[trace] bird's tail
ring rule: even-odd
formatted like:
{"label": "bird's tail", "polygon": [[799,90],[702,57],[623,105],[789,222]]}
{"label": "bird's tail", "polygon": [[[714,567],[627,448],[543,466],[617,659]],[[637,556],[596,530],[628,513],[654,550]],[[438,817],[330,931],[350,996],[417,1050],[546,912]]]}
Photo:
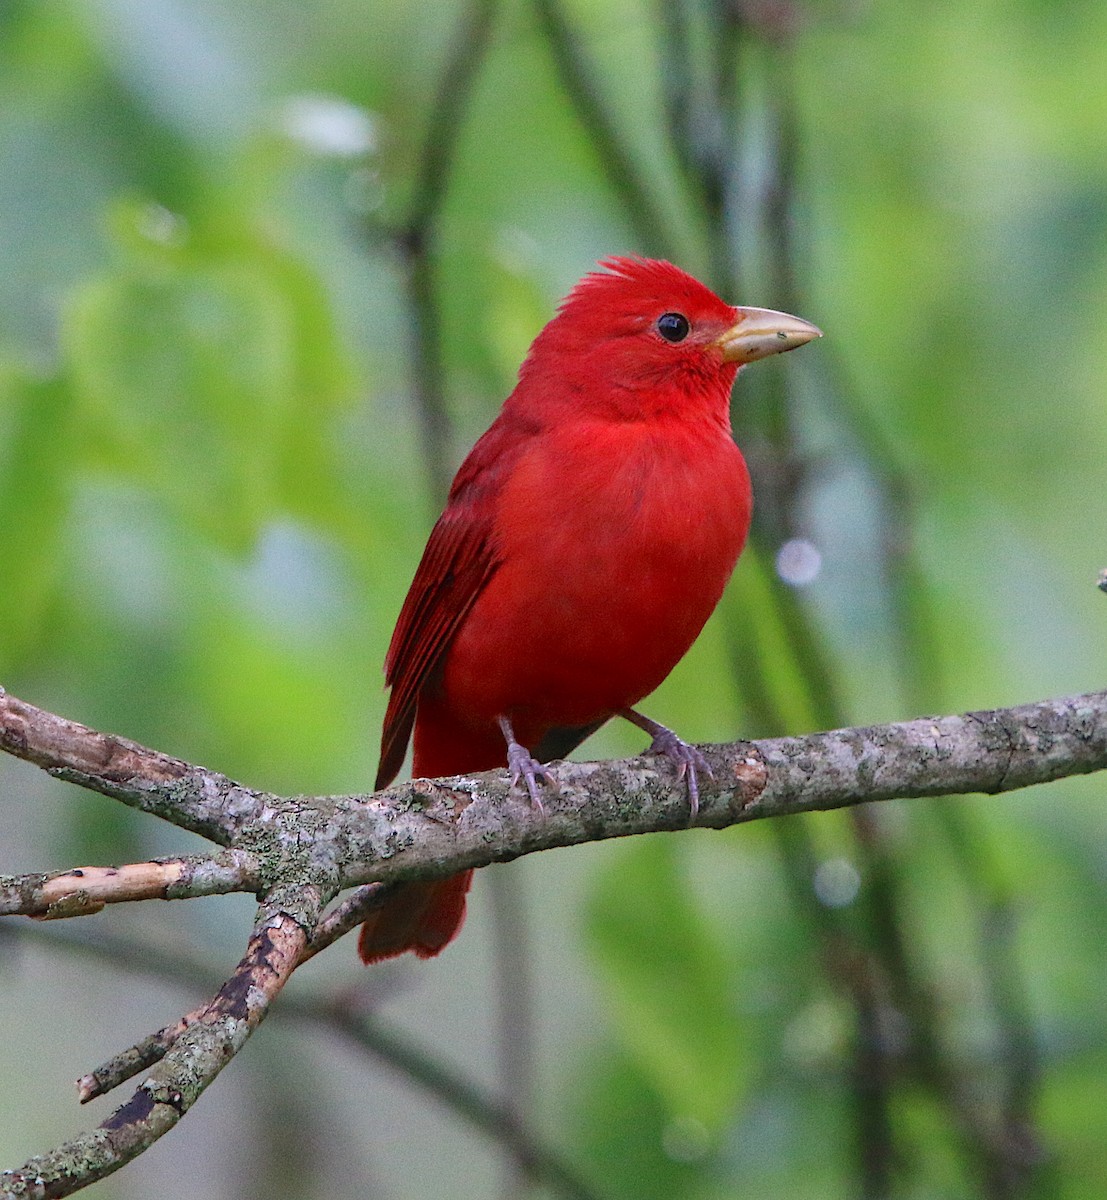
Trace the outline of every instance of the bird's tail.
{"label": "bird's tail", "polygon": [[[422,959],[436,956],[459,933],[466,914],[466,898],[472,879],[472,869],[442,880],[428,883],[418,882],[398,886],[382,907],[364,921],[359,940],[359,955],[366,964],[397,956],[410,950]],[[501,734],[494,726],[476,731],[458,726],[444,706],[429,698],[421,699],[415,722],[412,775],[418,778],[432,778],[463,772],[487,770],[506,763],[506,751]],[[400,766],[383,760],[376,788],[386,787]]]}
{"label": "bird's tail", "polygon": [[399,886],[382,907],[370,916],[362,926],[358,946],[360,958],[367,964],[396,956],[410,950],[421,958],[429,958],[438,954],[459,932],[466,913],[466,896],[470,886],[473,872],[468,870],[443,880],[430,883],[417,882]]}

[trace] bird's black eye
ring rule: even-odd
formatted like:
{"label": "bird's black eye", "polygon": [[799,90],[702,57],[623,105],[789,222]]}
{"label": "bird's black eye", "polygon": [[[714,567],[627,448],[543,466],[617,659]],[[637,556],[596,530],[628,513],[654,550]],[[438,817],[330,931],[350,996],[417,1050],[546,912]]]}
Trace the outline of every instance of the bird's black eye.
{"label": "bird's black eye", "polygon": [[684,315],[676,312],[668,312],[659,317],[656,323],[656,327],[661,336],[670,343],[678,343],[684,340],[690,332],[690,323]]}

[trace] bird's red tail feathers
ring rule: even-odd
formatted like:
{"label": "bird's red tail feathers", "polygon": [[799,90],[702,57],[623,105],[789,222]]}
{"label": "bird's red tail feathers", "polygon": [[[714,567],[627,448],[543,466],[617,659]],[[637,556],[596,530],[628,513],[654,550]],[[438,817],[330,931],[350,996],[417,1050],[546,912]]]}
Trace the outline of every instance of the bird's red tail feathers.
{"label": "bird's red tail feathers", "polygon": [[438,954],[459,932],[466,913],[466,898],[473,872],[469,870],[440,881],[429,883],[412,883],[400,886],[384,905],[363,923],[357,948],[362,961],[368,964],[396,956],[410,950],[421,958],[429,958]]}
{"label": "bird's red tail feathers", "polygon": [[[400,885],[385,904],[365,921],[361,930],[358,948],[361,959],[367,964],[397,956],[410,950],[422,959],[436,956],[459,933],[466,914],[466,898],[472,879],[472,869],[440,881]],[[480,771],[503,765],[506,755],[503,739],[495,727],[478,731],[459,726],[433,696],[421,699],[414,732],[413,775],[425,779],[466,771]],[[392,780],[388,771],[383,768],[376,785],[378,789]]]}

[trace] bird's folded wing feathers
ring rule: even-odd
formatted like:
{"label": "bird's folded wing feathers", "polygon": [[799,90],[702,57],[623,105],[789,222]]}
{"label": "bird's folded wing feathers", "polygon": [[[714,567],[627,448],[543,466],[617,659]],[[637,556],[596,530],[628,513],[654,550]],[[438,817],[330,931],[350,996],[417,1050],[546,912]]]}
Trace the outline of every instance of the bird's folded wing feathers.
{"label": "bird's folded wing feathers", "polygon": [[385,679],[391,690],[382,732],[381,754],[375,788],[386,787],[401,769],[413,726],[419,694],[445,653],[451,641],[498,565],[493,524],[496,494],[515,453],[503,453],[504,431],[499,421],[478,442],[458,474],[446,508],[432,532],[401,611],[385,661]]}

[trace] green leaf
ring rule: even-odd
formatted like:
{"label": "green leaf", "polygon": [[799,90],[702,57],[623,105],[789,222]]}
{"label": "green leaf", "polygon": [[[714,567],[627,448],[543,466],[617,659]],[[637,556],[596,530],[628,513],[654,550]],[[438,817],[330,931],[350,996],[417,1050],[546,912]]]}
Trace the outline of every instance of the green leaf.
{"label": "green leaf", "polygon": [[586,932],[606,988],[618,1037],[662,1098],[673,1118],[697,1121],[712,1133],[722,1129],[749,1085],[752,1062],[739,1019],[738,1001],[733,988],[733,948],[727,945],[698,908],[679,868],[679,849],[672,838],[652,836],[624,849],[615,868],[605,873],[591,900]]}

